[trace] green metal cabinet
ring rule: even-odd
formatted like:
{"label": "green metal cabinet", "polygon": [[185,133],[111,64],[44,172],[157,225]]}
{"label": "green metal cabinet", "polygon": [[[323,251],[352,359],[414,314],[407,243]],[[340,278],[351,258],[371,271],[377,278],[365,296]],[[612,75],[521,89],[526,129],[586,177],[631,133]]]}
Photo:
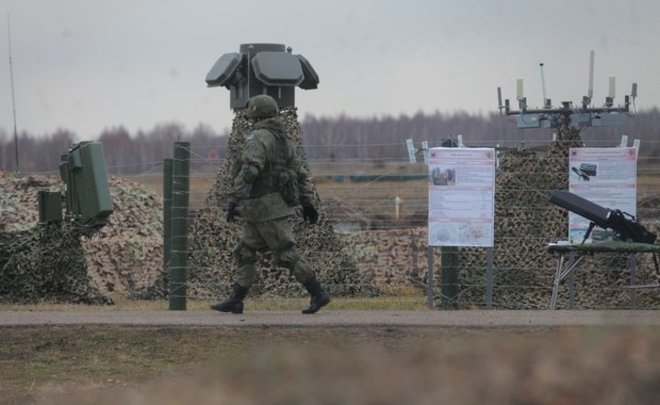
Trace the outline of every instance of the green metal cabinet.
{"label": "green metal cabinet", "polygon": [[102,144],[98,142],[82,142],[72,146],[68,152],[62,155],[60,166],[60,175],[66,186],[66,219],[84,227],[98,229],[106,224],[109,216],[114,211],[111,199],[103,149]]}
{"label": "green metal cabinet", "polygon": [[55,192],[47,190],[38,190],[39,223],[42,224],[56,223],[61,222],[63,218],[62,213],[62,197],[60,192]]}

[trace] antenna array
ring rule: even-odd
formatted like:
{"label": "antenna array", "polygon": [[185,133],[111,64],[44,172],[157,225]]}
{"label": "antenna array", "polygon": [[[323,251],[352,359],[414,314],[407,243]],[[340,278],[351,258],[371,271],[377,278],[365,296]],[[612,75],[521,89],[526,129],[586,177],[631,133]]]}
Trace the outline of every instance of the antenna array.
{"label": "antenna array", "polygon": [[523,91],[523,79],[516,79],[516,98],[518,102],[518,110],[511,109],[509,99],[505,99],[503,104],[501,87],[497,87],[498,99],[498,107],[501,115],[517,115],[517,128],[558,128],[567,126],[572,127],[603,126],[620,126],[625,122],[625,116],[629,113],[631,102],[634,108],[634,102],[637,95],[637,83],[632,83],[631,95],[624,95],[624,106],[614,106],[616,84],[614,75],[609,77],[608,95],[602,107],[592,107],[595,51],[591,50],[589,61],[589,77],[587,95],[583,97],[579,107],[575,107],[571,101],[561,101],[561,107],[553,108],[551,99],[547,97],[543,62],[539,64],[541,76],[543,101],[543,108],[529,109]]}

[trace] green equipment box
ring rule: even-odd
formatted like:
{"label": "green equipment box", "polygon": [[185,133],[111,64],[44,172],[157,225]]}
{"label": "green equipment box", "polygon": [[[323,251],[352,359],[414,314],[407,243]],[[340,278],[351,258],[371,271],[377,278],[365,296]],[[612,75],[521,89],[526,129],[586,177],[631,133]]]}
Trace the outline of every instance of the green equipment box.
{"label": "green equipment box", "polygon": [[62,213],[62,197],[60,192],[54,192],[47,190],[38,190],[39,223],[42,224],[56,223],[61,222],[63,218]]}
{"label": "green equipment box", "polygon": [[113,211],[113,207],[110,192],[102,143],[86,141],[73,145],[67,153],[62,155],[60,166],[60,175],[66,186],[66,219],[84,227],[98,229],[106,224],[109,216]]}

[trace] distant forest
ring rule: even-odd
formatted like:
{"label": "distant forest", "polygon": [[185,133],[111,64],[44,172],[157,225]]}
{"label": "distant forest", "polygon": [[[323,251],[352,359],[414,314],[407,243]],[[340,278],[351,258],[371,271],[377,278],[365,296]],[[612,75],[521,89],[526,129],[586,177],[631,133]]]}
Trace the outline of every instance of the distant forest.
{"label": "distant forest", "polygon": [[[360,160],[381,162],[407,158],[405,139],[412,138],[418,147],[422,141],[428,141],[431,147],[438,146],[446,139],[461,135],[466,146],[499,146],[504,148],[527,147],[545,145],[551,141],[553,129],[520,130],[516,128],[515,118],[501,116],[495,113],[488,115],[473,115],[466,113],[445,114],[437,112],[433,114],[425,114],[356,118],[347,116],[325,117],[305,116],[301,121],[303,140],[310,161]],[[217,133],[204,124],[187,131],[180,123],[159,124],[149,131],[141,131],[132,134],[120,126],[106,130],[95,138],[81,138],[67,129],[59,129],[51,134],[37,135],[24,132],[19,133],[19,155],[20,171],[25,173],[56,171],[61,155],[73,144],[82,140],[97,140],[103,143],[108,169],[113,174],[136,174],[153,171],[164,158],[171,157],[173,143],[178,140],[191,142],[194,159],[223,159],[229,133]],[[641,140],[640,159],[641,164],[660,163],[660,110],[653,108],[627,119],[624,127],[606,128],[588,128],[583,131],[583,139],[588,146],[612,146],[618,144],[622,134]],[[13,134],[0,128],[0,171],[15,171],[15,149]]]}

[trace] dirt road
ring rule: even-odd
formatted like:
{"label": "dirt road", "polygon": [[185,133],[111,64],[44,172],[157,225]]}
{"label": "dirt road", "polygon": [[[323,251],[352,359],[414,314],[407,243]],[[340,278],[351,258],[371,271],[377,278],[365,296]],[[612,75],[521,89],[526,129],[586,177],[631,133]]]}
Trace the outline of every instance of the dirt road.
{"label": "dirt road", "polygon": [[481,310],[459,311],[322,311],[314,315],[304,315],[296,311],[259,311],[249,312],[239,315],[223,314],[212,311],[143,311],[105,310],[103,311],[0,311],[0,326],[74,325],[94,325],[178,326],[431,326],[480,327],[569,326],[660,326],[660,311],[548,311],[489,311]]}

